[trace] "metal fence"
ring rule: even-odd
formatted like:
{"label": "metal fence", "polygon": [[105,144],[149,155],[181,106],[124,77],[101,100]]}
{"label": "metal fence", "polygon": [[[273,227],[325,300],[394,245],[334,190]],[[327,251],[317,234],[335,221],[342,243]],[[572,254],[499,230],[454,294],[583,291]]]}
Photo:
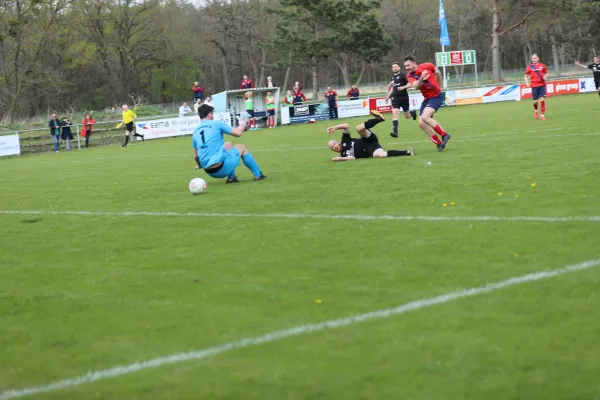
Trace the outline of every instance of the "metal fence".
{"label": "metal fence", "polygon": [[[0,135],[19,134],[21,150],[21,155],[47,151],[50,152],[54,151],[53,139],[50,133],[50,127],[43,128],[22,130],[1,131]],[[115,124],[119,124],[122,120],[109,120],[96,122],[93,127],[89,142],[90,147],[102,146],[119,144],[123,141],[124,133],[123,128],[117,128]],[[80,150],[85,147],[85,138],[80,135],[83,124],[70,124],[73,139],[68,141],[60,139],[60,151],[66,150],[68,144],[71,150]],[[144,120],[152,120],[166,118],[177,117],[178,114],[163,115],[143,117]]]}

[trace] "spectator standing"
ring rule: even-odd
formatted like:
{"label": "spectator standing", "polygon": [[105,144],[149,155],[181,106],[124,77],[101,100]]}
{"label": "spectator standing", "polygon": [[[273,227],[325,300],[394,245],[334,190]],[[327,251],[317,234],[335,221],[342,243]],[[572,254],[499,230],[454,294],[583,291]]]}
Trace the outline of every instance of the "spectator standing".
{"label": "spectator standing", "polygon": [[337,93],[330,87],[327,88],[327,92],[325,92],[324,98],[326,98],[328,103],[329,113],[330,119],[338,119],[337,100]]}
{"label": "spectator standing", "polygon": [[61,121],[57,118],[57,114],[53,113],[49,122],[50,133],[52,137],[53,141],[54,149],[55,152],[59,152],[59,144],[61,129]]}
{"label": "spectator standing", "polygon": [[198,81],[195,81],[194,84],[193,88],[192,86],[194,102],[196,103],[199,98],[202,102],[204,89],[202,85],[200,85]]}
{"label": "spectator standing", "polygon": [[180,106],[179,111],[179,117],[184,117],[192,111],[188,105],[188,103],[187,102],[183,102],[182,106]]}
{"label": "spectator standing", "polygon": [[358,87],[357,89],[356,85],[352,85],[352,87],[348,90],[347,95],[347,97],[351,100],[358,100],[359,98],[360,93]]}
{"label": "spectator standing", "polygon": [[254,84],[253,84],[252,80],[249,79],[247,75],[244,75],[241,84],[241,89],[250,89],[254,88]]}
{"label": "spectator standing", "polygon": [[65,140],[65,147],[66,151],[70,151],[70,142],[73,138],[73,137],[70,126],[71,126],[71,123],[66,116],[62,116],[61,129],[61,137],[64,142]]}
{"label": "spectator standing", "polygon": [[275,101],[274,97],[271,92],[267,92],[266,94],[265,101],[267,112],[267,116],[268,128],[275,128]]}
{"label": "spectator standing", "polygon": [[198,110],[199,108],[202,104],[202,100],[200,99],[196,99],[196,102],[194,104],[194,112],[197,116],[198,113]]}
{"label": "spectator standing", "polygon": [[264,85],[268,88],[274,88],[276,87],[275,83],[272,78],[273,77],[269,76],[267,78],[266,85]]}
{"label": "spectator standing", "polygon": [[301,90],[299,86],[296,86],[295,85],[293,94],[294,98],[294,105],[297,105],[302,104],[302,101],[307,101],[307,100],[304,94]]}
{"label": "spectator standing", "polygon": [[258,129],[256,125],[256,121],[254,117],[254,105],[253,92],[249,91],[247,93],[246,91],[244,98],[244,102],[247,115],[248,114],[250,130],[254,130]]}
{"label": "spectator standing", "polygon": [[82,126],[81,136],[85,137],[85,148],[88,148],[90,136],[92,135],[92,127],[97,121],[92,118],[90,114],[86,114],[83,120],[82,121]]}
{"label": "spectator standing", "polygon": [[287,93],[285,97],[284,101],[287,107],[293,107],[294,103],[294,96],[291,90],[287,90]]}

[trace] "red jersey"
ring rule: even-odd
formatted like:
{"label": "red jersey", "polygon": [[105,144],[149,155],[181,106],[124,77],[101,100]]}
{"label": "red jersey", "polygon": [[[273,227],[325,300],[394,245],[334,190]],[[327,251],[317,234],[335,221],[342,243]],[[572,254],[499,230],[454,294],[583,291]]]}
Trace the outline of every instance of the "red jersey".
{"label": "red jersey", "polygon": [[337,101],[336,100],[337,93],[333,90],[329,91],[327,91],[324,96],[328,101],[328,103],[333,104]]}
{"label": "red jersey", "polygon": [[547,73],[547,69],[545,65],[541,63],[531,64],[527,67],[525,74],[529,75],[531,83],[531,87],[539,87],[547,85],[544,77]]}
{"label": "red jersey", "polygon": [[[351,88],[347,93],[347,97],[351,98],[358,98],[359,96],[359,92],[358,88],[354,89]],[[389,90],[388,91],[389,93]]]}
{"label": "red jersey", "polygon": [[423,81],[422,85],[420,90],[424,97],[424,99],[427,99],[435,97],[441,94],[441,89],[437,80],[437,76],[435,75],[436,67],[433,63],[424,63],[418,65],[417,71],[409,73],[407,76],[409,83],[413,84],[412,83],[418,80],[425,71],[429,71],[429,77]]}
{"label": "red jersey", "polygon": [[243,79],[241,83],[241,89],[249,89],[254,88],[254,86],[252,80],[248,79]]}

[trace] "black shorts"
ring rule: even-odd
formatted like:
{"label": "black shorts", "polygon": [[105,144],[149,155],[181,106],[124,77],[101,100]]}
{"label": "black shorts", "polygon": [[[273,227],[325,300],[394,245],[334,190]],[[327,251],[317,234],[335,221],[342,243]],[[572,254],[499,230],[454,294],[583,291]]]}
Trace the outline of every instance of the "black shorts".
{"label": "black shorts", "polygon": [[372,157],[374,152],[378,149],[382,148],[382,147],[378,141],[378,136],[377,138],[376,134],[369,130],[372,134],[367,138],[363,138],[364,144],[364,148],[365,156],[368,157]]}
{"label": "black shorts", "polygon": [[254,116],[254,110],[246,110],[247,115],[248,113],[249,118],[253,118]]}
{"label": "black shorts", "polygon": [[274,116],[275,114],[275,109],[270,109],[268,110],[267,111],[267,115],[270,116]]}
{"label": "black shorts", "polygon": [[127,131],[133,131],[134,127],[134,125],[133,121],[130,122],[125,125]]}
{"label": "black shorts", "polygon": [[409,112],[409,98],[396,98],[392,97],[392,108],[395,109],[401,109],[405,112]]}
{"label": "black shorts", "polygon": [[600,89],[600,80],[596,80],[595,78],[594,83],[595,81],[595,86],[597,90]]}

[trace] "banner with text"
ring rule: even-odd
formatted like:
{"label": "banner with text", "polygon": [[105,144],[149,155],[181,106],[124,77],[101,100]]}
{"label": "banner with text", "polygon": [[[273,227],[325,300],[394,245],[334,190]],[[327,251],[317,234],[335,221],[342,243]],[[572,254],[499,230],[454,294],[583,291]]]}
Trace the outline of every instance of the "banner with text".
{"label": "banner with text", "polygon": [[469,65],[476,64],[476,54],[475,50],[466,50],[462,51],[444,52],[439,52],[435,53],[437,67],[446,66],[450,66]]}
{"label": "banner with text", "polygon": [[[156,120],[136,122],[136,132],[145,136],[145,140],[188,135],[192,135],[196,127],[201,123],[198,115],[196,115],[183,117],[160,119]],[[231,126],[231,118],[228,112],[214,113],[215,120],[220,120]]]}
{"label": "banner with text", "polygon": [[515,101],[520,99],[519,85],[511,85],[497,86],[492,88],[488,87],[482,97],[483,103],[489,103],[505,101]]}
{"label": "banner with text", "polygon": [[10,134],[12,135],[0,136],[0,156],[20,155],[20,142],[18,134]]}
{"label": "banner with text", "polygon": [[[391,100],[386,101],[385,98],[369,98],[369,109],[378,111],[384,113],[392,112],[392,105]],[[423,101],[423,97],[420,93],[418,94],[409,94],[409,110],[419,110],[421,105]]]}
{"label": "banner with text", "polygon": [[[546,93],[547,97],[560,95],[580,93],[579,92],[580,79],[568,79],[566,80],[561,80],[548,82],[546,86]],[[523,83],[520,87],[520,95],[521,99],[531,99],[532,97],[531,92],[533,91],[525,85]]]}
{"label": "banner with text", "polygon": [[362,100],[352,100],[338,101],[338,117],[343,118],[369,115],[370,111],[369,105],[369,101],[366,99]]}
{"label": "banner with text", "polygon": [[305,104],[295,105],[292,107],[281,107],[281,124],[300,123],[305,123],[312,119],[319,120],[329,120],[329,106],[325,103],[321,103],[317,104]]}
{"label": "banner with text", "polygon": [[593,78],[580,78],[579,81],[580,93],[595,92],[597,91],[595,84],[595,82]]}

